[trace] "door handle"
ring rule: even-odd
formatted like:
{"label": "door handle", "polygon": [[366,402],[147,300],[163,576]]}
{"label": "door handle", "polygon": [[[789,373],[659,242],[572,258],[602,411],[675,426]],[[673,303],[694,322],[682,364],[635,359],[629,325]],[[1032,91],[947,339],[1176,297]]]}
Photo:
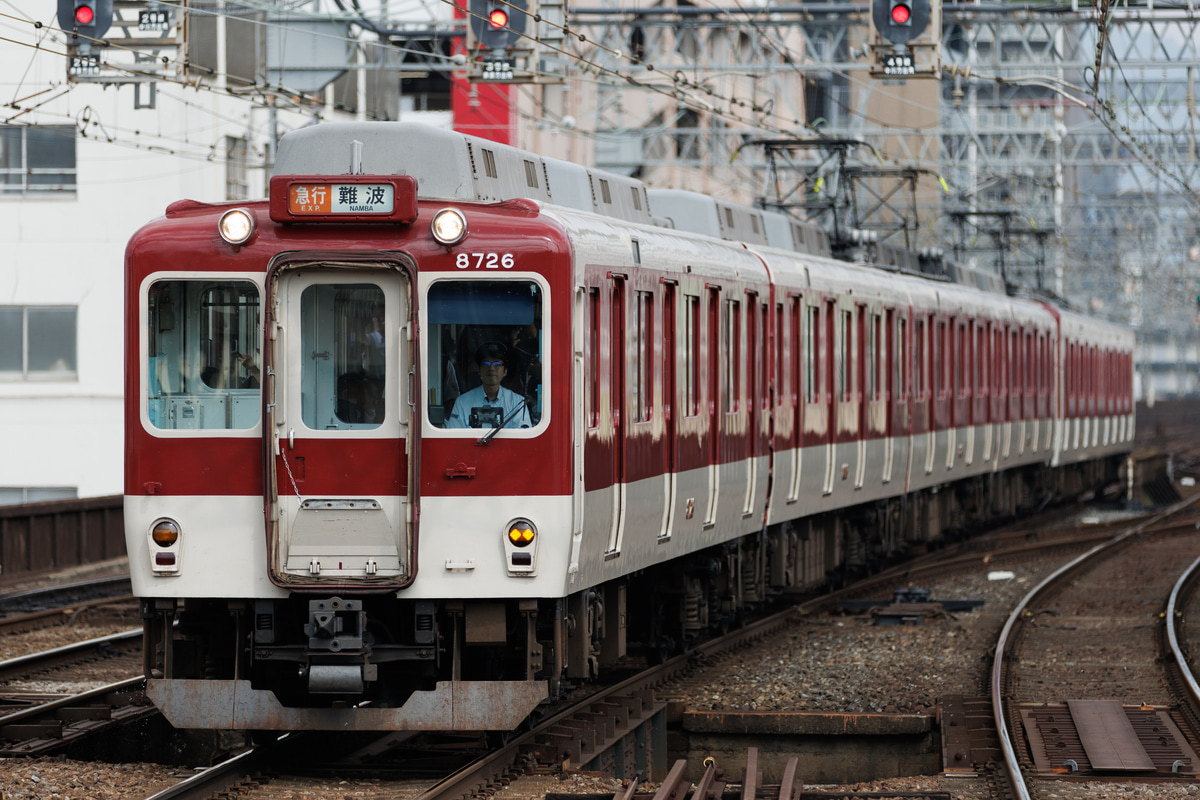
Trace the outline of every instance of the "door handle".
{"label": "door handle", "polygon": [[294,428],[288,428],[288,446],[290,450],[294,450],[294,435],[295,433]]}

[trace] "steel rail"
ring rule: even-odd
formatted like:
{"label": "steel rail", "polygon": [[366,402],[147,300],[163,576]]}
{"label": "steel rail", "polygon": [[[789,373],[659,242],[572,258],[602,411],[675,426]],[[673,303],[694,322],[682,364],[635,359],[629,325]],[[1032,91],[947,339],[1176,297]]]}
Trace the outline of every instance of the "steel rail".
{"label": "steel rail", "polygon": [[1169,647],[1182,680],[1186,686],[1193,703],[1200,704],[1200,686],[1183,649],[1177,629],[1182,619],[1182,612],[1178,609],[1180,599],[1195,580],[1200,578],[1200,556],[1189,565],[1175,584],[1169,597],[1166,611],[1167,619],[1167,635]]}
{"label": "steel rail", "polygon": [[567,708],[559,710],[508,744],[459,770],[431,787],[418,796],[417,800],[442,800],[446,798],[467,797],[477,792],[494,776],[501,774],[513,764],[525,745],[534,743],[539,735],[569,718],[582,709],[611,697],[627,695],[637,691],[651,688],[687,668],[694,658],[723,651],[767,635],[790,624],[797,612],[795,608],[787,608],[723,636],[697,645],[690,650],[617,683],[603,688]]}
{"label": "steel rail", "polygon": [[13,676],[27,673],[29,667],[68,660],[79,656],[92,650],[112,644],[125,643],[135,639],[142,639],[143,631],[140,627],[122,632],[66,645],[53,649],[29,654],[0,662],[0,679],[8,679]]}
{"label": "steel rail", "polygon": [[142,675],[79,693],[63,697],[23,709],[0,717],[0,726],[10,725],[43,715],[55,710],[86,702],[112,694],[124,694],[140,690],[144,685],[145,679]]}

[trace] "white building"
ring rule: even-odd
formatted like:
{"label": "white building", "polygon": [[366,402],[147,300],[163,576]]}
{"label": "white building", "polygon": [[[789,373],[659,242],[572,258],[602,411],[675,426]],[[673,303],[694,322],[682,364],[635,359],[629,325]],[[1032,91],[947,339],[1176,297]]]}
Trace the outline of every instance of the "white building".
{"label": "white building", "polygon": [[[331,111],[335,88],[324,91],[324,105],[296,106],[296,96],[228,77],[263,59],[250,57],[279,47],[264,31],[277,30],[265,16],[233,18],[210,13],[204,20],[191,5],[188,51],[163,39],[181,40],[181,8],[168,3],[168,31],[138,31],[139,8],[121,7],[105,36],[113,45],[98,50],[102,64],[90,78],[117,82],[113,85],[68,80],[68,34],[59,29],[54,2],[17,0],[0,10],[0,220],[0,450],[0,503],[120,494],[123,490],[123,255],[130,234],[181,198],[213,202],[263,197],[273,135],[320,119],[363,117],[374,98],[370,70],[348,71],[338,86],[357,115]],[[329,36],[349,58],[364,58],[347,40]],[[183,59],[215,69],[215,74],[183,69]],[[383,101],[398,104],[398,79]],[[140,36],[154,46],[121,47]]]}
{"label": "white building", "polygon": [[[387,1],[366,0],[341,16],[319,14],[320,0],[297,6],[247,0],[120,0],[101,47],[63,31],[54,2],[12,0],[0,10],[0,437],[0,503],[120,494],[123,490],[123,253],[131,234],[178,199],[214,202],[264,197],[274,140],[289,130],[329,119],[419,119],[579,163],[596,165],[598,149],[607,153],[600,166],[631,171],[656,188],[683,187],[746,203],[758,183],[742,163],[714,150],[720,169],[679,168],[676,161],[697,143],[703,115],[680,104],[669,92],[629,93],[611,85],[603,95],[591,79],[522,87],[468,83],[458,51],[451,0],[405,6],[384,21]],[[719,94],[757,97],[766,106],[783,110],[776,127],[799,115],[792,101],[803,95],[803,73],[792,70],[763,86],[736,70],[708,87]],[[717,62],[734,62],[746,40],[719,27],[686,34]],[[95,4],[100,16],[115,0],[57,0],[68,20],[78,4]],[[571,39],[582,65],[607,54]],[[619,158],[627,135],[644,142],[629,159]],[[662,34],[663,58],[675,58],[670,36]],[[410,78],[401,97],[401,76]]]}

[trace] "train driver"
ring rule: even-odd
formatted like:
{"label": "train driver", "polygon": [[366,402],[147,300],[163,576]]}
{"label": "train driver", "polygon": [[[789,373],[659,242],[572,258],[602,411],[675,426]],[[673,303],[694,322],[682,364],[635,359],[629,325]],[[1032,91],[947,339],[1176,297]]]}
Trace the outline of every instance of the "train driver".
{"label": "train driver", "polygon": [[482,385],[464,393],[457,398],[446,424],[447,428],[493,428],[497,427],[516,428],[527,428],[531,426],[529,411],[524,397],[500,384],[507,374],[508,350],[501,342],[489,341],[481,345],[476,352],[475,359]]}

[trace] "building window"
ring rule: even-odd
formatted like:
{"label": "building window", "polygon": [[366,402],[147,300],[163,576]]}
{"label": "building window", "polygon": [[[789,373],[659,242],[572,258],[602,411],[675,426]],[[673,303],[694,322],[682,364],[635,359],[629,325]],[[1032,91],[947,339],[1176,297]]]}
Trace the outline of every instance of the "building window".
{"label": "building window", "polygon": [[77,308],[71,307],[0,306],[0,380],[50,379],[54,380],[75,379],[77,366]]}
{"label": "building window", "polygon": [[8,487],[0,486],[0,506],[59,500],[77,499],[78,495],[77,487]]}
{"label": "building window", "polygon": [[226,137],[226,200],[233,201],[239,201],[248,199],[250,195],[248,177],[248,143],[245,138],[233,137]]}
{"label": "building window", "polygon": [[11,195],[57,192],[74,192],[76,188],[76,145],[74,126],[0,126],[0,194]]}

